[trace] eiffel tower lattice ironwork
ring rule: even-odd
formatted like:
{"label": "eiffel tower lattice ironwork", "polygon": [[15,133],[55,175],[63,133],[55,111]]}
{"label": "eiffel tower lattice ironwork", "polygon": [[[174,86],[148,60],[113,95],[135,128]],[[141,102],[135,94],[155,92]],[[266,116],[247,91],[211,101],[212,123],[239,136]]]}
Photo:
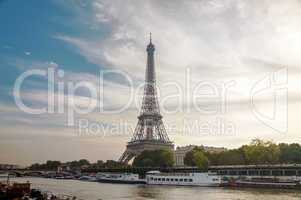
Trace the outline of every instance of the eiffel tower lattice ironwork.
{"label": "eiffel tower lattice ironwork", "polygon": [[126,150],[122,155],[119,160],[120,162],[127,163],[135,157],[139,155],[142,151],[147,150],[167,149],[172,150],[174,149],[174,145],[169,139],[162,120],[162,116],[160,112],[157,96],[155,72],[154,57],[155,46],[152,43],[151,34],[150,37],[150,42],[147,47],[147,65],[145,79],[144,93],[142,103],[142,107],[140,113],[138,117],[138,122],[133,135],[131,141],[127,143]]}

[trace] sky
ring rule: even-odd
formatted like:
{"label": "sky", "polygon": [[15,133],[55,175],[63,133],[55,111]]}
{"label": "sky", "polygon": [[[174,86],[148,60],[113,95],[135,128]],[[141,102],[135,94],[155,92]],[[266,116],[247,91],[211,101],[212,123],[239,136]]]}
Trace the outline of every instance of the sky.
{"label": "sky", "polygon": [[50,160],[68,161],[85,158],[93,162],[100,160],[117,160],[125,149],[126,142],[130,140],[137,122],[142,97],[146,63],[146,47],[149,42],[149,33],[152,32],[152,41],[156,49],[155,54],[156,76],[160,108],[167,133],[177,147],[191,144],[232,148],[248,143],[255,137],[276,142],[301,143],[299,115],[301,108],[301,36],[301,0],[284,1],[280,0],[229,0],[225,1],[211,0],[165,0],[51,0],[47,1],[29,0],[25,1],[9,0],[0,0],[0,137],[0,163],[6,163],[23,165]]}

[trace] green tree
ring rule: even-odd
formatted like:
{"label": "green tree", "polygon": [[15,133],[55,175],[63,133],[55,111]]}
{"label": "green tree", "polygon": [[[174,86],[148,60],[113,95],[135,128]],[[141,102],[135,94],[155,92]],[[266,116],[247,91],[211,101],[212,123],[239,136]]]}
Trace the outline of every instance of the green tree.
{"label": "green tree", "polygon": [[46,162],[45,169],[48,170],[56,170],[58,166],[62,165],[61,164],[61,162],[59,161],[53,161],[49,160]]}
{"label": "green tree", "polygon": [[79,166],[88,165],[90,165],[90,162],[88,160],[84,159],[80,159],[78,162]]}
{"label": "green tree", "polygon": [[265,143],[266,148],[265,149],[265,161],[270,164],[275,164],[279,163],[280,155],[280,149],[278,145],[268,141],[268,142]]}
{"label": "green tree", "polygon": [[151,159],[149,158],[145,158],[140,161],[140,166],[145,167],[155,166],[157,165],[153,163],[155,162]]}
{"label": "green tree", "polygon": [[217,158],[215,162],[216,162],[217,165],[241,165],[245,164],[244,152],[243,152],[241,148],[239,149],[235,149],[229,150],[222,152],[219,153]]}
{"label": "green tree", "polygon": [[120,168],[128,166],[127,165],[123,163],[121,163],[117,161],[111,160],[107,160],[105,164],[104,163],[105,168]]}
{"label": "green tree", "polygon": [[169,167],[173,166],[174,162],[174,157],[173,152],[169,151],[169,150],[162,149],[160,150],[146,150],[144,151],[134,159],[133,164],[133,166],[140,167]]}
{"label": "green tree", "polygon": [[40,170],[41,169],[41,165],[37,163],[33,164],[29,167],[31,170]]}
{"label": "green tree", "polygon": [[98,160],[95,164],[96,167],[99,168],[103,167],[105,163],[101,160]]}
{"label": "green tree", "polygon": [[301,162],[301,146],[299,144],[295,143],[289,144],[282,143],[278,145],[280,150],[280,158],[279,158],[281,163],[295,163],[300,164]]}
{"label": "green tree", "polygon": [[79,165],[78,161],[70,161],[72,162],[67,162],[68,166],[69,164],[71,168],[77,168],[81,166]]}
{"label": "green tree", "polygon": [[249,145],[245,145],[242,147],[244,152],[247,164],[272,164],[277,163],[279,162],[280,152],[279,146],[269,141],[266,142],[262,140],[256,139],[254,139]]}
{"label": "green tree", "polygon": [[184,160],[184,164],[188,166],[196,166],[196,164],[194,160],[194,151],[192,150],[188,152],[185,154]]}
{"label": "green tree", "polygon": [[201,169],[206,170],[208,167],[209,162],[207,156],[205,154],[204,150],[201,148],[194,148],[193,150],[187,153],[186,154],[184,158],[184,164],[190,166],[196,166]]}
{"label": "green tree", "polygon": [[201,169],[206,170],[208,167],[208,163],[209,163],[208,159],[202,151],[195,151],[193,155],[194,157],[195,162],[197,167]]}

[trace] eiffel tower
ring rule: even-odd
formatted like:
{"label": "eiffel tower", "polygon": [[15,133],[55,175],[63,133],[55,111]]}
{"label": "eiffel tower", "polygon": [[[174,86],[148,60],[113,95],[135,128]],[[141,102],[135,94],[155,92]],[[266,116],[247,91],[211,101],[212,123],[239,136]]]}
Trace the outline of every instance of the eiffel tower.
{"label": "eiffel tower", "polygon": [[142,107],[140,113],[138,117],[138,122],[133,135],[131,141],[127,143],[126,150],[119,159],[119,162],[127,163],[135,157],[139,155],[142,151],[147,150],[152,150],[165,149],[174,150],[174,145],[169,139],[164,126],[160,112],[157,96],[155,72],[154,57],[155,46],[152,43],[151,33],[150,36],[150,42],[147,47],[147,65],[145,77],[144,93],[142,103]]}

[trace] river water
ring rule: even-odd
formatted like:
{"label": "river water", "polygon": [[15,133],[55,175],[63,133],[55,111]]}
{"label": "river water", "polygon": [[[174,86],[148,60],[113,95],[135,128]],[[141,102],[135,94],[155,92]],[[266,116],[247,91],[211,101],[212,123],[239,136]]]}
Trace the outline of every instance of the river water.
{"label": "river water", "polygon": [[186,199],[191,200],[266,200],[301,200],[301,191],[292,190],[266,189],[232,189],[218,188],[196,187],[157,186],[143,185],[114,184],[110,184],[94,182],[89,182],[73,180],[62,180],[38,178],[12,178],[11,182],[24,182],[28,181],[32,184],[32,188],[37,188],[59,194],[64,194],[76,196],[81,199],[88,200],[133,200],[149,200],[153,199],[157,200],[182,200]]}

